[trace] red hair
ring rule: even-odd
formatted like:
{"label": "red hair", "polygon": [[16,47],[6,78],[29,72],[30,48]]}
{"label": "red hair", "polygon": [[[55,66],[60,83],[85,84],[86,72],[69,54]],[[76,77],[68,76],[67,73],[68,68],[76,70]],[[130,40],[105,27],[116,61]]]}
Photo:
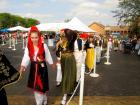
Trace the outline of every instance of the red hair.
{"label": "red hair", "polygon": [[28,43],[27,47],[28,45],[29,55],[30,59],[33,60],[34,54],[34,48],[33,43],[31,39],[31,33],[33,32],[37,32],[39,37],[38,44],[39,51],[38,52],[37,57],[38,57],[42,60],[46,59],[44,57],[44,48],[41,36],[40,32],[36,26],[32,26],[29,32],[28,37]]}

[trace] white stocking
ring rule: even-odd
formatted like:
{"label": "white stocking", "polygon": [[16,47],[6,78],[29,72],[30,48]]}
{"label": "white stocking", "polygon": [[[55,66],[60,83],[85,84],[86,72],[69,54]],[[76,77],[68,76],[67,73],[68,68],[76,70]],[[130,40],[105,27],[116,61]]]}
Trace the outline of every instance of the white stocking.
{"label": "white stocking", "polygon": [[37,92],[34,92],[34,94],[37,105],[42,105],[43,101],[43,97],[44,95]]}
{"label": "white stocking", "polygon": [[63,98],[61,102],[62,105],[65,105],[66,104],[67,94],[64,94]]}

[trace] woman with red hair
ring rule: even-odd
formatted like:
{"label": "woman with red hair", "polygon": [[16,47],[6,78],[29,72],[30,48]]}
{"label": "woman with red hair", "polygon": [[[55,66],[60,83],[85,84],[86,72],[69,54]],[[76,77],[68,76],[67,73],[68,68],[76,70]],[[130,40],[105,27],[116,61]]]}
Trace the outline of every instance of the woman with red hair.
{"label": "woman with red hair", "polygon": [[53,61],[49,50],[46,44],[43,43],[41,35],[37,27],[33,26],[32,26],[30,31],[28,35],[28,43],[26,48],[25,49],[24,55],[22,61],[20,71],[25,71],[30,61],[31,65],[30,68],[30,72],[28,80],[28,87],[32,89],[33,89],[35,98],[36,100],[37,105],[47,105],[47,94],[49,90],[48,72],[47,66],[46,63],[47,62],[51,65],[53,65]]}

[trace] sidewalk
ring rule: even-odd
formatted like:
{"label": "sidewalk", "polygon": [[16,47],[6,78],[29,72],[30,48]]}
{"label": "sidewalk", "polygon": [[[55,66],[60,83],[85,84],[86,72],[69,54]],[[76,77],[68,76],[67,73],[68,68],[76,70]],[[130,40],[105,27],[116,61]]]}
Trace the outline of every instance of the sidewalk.
{"label": "sidewalk", "polygon": [[[84,96],[84,104],[82,105],[140,105],[140,96]],[[32,96],[15,96],[11,95],[13,96],[8,96],[9,105],[36,105],[35,102],[34,97]],[[54,97],[49,97],[49,100],[48,105],[60,105],[60,102],[62,97],[58,96]],[[80,98],[76,96],[75,98],[74,96],[74,98],[69,105],[78,105],[79,99]]]}

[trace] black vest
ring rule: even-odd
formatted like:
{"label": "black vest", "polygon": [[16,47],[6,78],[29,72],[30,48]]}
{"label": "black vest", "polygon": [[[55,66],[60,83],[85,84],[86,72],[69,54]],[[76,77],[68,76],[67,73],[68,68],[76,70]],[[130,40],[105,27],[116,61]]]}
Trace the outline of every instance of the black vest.
{"label": "black vest", "polygon": [[78,38],[77,41],[79,51],[82,50],[82,40]]}

